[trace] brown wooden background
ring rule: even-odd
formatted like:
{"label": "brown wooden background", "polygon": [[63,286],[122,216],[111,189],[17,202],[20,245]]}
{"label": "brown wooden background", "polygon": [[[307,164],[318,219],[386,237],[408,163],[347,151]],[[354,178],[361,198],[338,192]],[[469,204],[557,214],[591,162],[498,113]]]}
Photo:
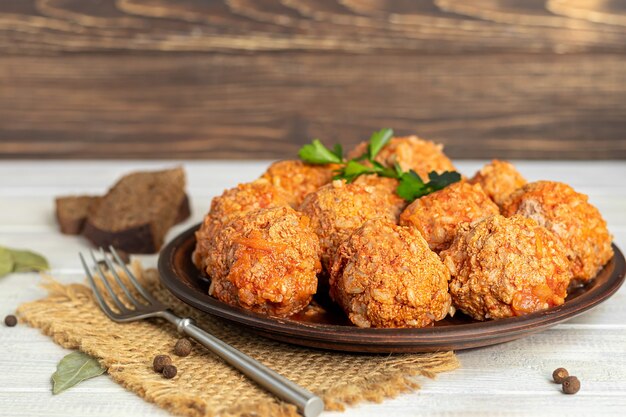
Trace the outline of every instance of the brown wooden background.
{"label": "brown wooden background", "polygon": [[393,127],[399,134],[414,133],[444,143],[452,157],[559,158],[626,158],[626,0],[610,0],[0,0],[0,157],[5,158],[273,158],[293,156],[299,146],[313,137],[350,146],[381,127]]}

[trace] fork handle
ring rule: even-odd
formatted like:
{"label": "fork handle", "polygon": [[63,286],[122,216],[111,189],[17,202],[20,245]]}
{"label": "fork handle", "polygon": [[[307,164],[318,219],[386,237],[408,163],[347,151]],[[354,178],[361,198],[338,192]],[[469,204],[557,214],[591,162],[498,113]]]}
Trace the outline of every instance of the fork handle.
{"label": "fork handle", "polygon": [[317,417],[324,409],[324,404],[322,399],[306,389],[300,386],[262,364],[195,325],[191,318],[180,318],[168,311],[163,316],[177,326],[178,331],[196,340],[227,363],[241,372],[262,387],[281,399],[295,405],[305,417]]}

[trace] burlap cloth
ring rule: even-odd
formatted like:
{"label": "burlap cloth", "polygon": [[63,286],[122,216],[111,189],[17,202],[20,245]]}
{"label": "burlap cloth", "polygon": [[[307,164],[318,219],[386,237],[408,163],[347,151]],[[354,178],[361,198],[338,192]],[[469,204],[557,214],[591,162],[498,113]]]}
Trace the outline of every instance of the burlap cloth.
{"label": "burlap cloth", "polygon": [[[51,336],[55,342],[66,348],[77,348],[99,359],[113,380],[145,399],[175,414],[186,416],[298,416],[294,406],[281,402],[260,388],[196,343],[189,357],[178,357],[173,354],[173,347],[179,337],[172,325],[156,320],[146,320],[124,324],[114,323],[105,316],[96,304],[90,289],[82,284],[63,285],[46,276],[42,285],[50,292],[47,298],[21,305],[17,312],[25,322]],[[197,311],[179,301],[160,285],[155,269],[143,271],[137,262],[131,266],[140,279],[158,299],[182,316],[193,317],[199,326],[203,328],[290,379],[323,397],[327,410],[342,410],[348,405],[364,401],[378,402],[403,392],[419,389],[414,376],[421,375],[432,377],[437,373],[454,369],[459,365],[453,352],[392,355],[361,355],[309,349],[276,342],[251,334],[244,329]],[[169,381],[152,370],[152,358],[158,354],[169,354],[178,368],[178,375]]]}

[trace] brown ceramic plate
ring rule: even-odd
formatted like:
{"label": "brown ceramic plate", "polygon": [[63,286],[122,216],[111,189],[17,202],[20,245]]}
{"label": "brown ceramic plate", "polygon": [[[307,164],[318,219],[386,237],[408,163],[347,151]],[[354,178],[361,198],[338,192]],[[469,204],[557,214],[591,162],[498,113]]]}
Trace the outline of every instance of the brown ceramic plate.
{"label": "brown ceramic plate", "polygon": [[614,294],[625,280],[625,262],[622,252],[613,244],[615,255],[591,283],[581,287],[570,288],[569,295],[563,305],[548,310],[519,317],[490,321],[478,322],[460,313],[439,322],[433,327],[417,329],[385,329],[359,328],[350,324],[342,311],[323,295],[325,291],[318,292],[310,308],[288,319],[271,318],[228,305],[207,295],[208,282],[191,262],[191,255],[195,245],[194,233],[200,225],[196,225],[179,235],[161,251],[158,266],[162,283],[176,296],[186,303],[198,309],[244,326],[261,335],[284,342],[311,347],[354,352],[421,352],[453,349],[458,350],[492,345],[517,339],[540,331],[576,316],[596,306]]}

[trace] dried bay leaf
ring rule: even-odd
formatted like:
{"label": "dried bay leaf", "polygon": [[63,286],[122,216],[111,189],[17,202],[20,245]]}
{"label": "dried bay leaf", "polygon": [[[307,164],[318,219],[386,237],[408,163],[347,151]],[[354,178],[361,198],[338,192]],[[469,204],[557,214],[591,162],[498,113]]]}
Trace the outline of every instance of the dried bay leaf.
{"label": "dried bay leaf", "polygon": [[0,246],[0,277],[13,272],[43,271],[49,269],[49,265],[46,259],[41,255],[31,251],[14,249]]}
{"label": "dried bay leaf", "polygon": [[1,277],[10,273],[13,272],[14,265],[14,261],[13,257],[8,249],[0,247],[0,277]]}
{"label": "dried bay leaf", "polygon": [[103,374],[107,370],[94,358],[81,352],[73,352],[64,357],[57,366],[57,370],[52,376],[53,388],[52,392],[56,395],[69,388],[83,381]]}
{"label": "dried bay leaf", "polygon": [[11,250],[14,262],[14,272],[41,271],[49,269],[48,261],[41,255],[31,251],[25,250]]}

